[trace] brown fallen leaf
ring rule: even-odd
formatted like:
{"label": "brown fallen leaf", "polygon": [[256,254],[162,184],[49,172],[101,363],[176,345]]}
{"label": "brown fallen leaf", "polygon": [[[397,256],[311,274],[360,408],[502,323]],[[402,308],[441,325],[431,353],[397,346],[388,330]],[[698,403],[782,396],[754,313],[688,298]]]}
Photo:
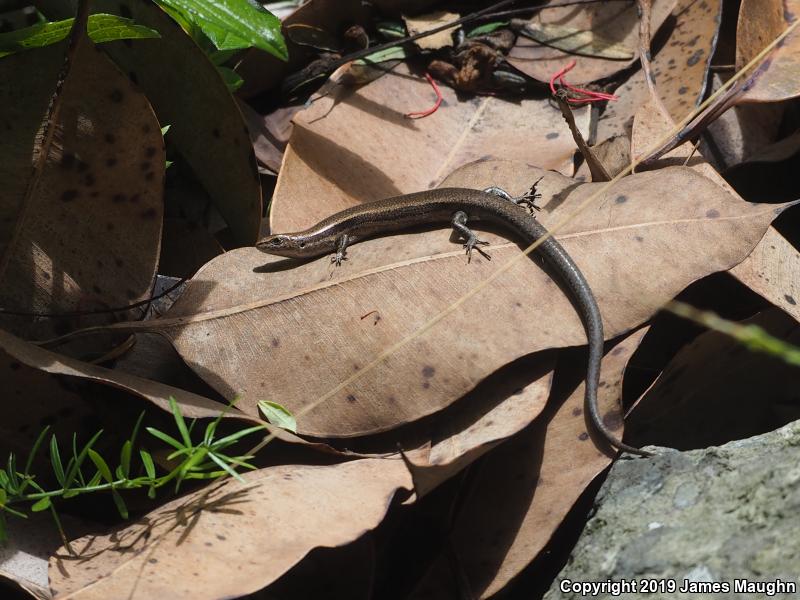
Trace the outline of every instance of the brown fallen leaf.
{"label": "brown fallen leaf", "polygon": [[[789,26],[796,21],[800,12],[800,0],[742,0],[740,7],[737,27],[736,68],[740,69]],[[763,65],[756,70],[754,80],[736,101],[740,103],[765,102],[778,102],[797,97],[800,93],[800,32],[797,28],[779,47],[772,51]]]}
{"label": "brown fallen leaf", "polygon": [[[768,148],[778,137],[785,107],[782,103],[748,103],[734,106],[724,112],[708,125],[700,147],[708,158],[712,159],[717,170],[723,172],[730,167],[737,165]],[[711,93],[716,92],[727,79],[716,72],[711,79]]]}
{"label": "brown fallen leaf", "polygon": [[729,272],[745,285],[795,318],[800,320],[800,262],[800,253],[786,238],[773,227],[770,227],[764,237],[747,258]]}
{"label": "brown fallen leaf", "polygon": [[[20,371],[20,365],[55,375],[67,376],[111,386],[133,394],[152,403],[163,410],[170,412],[169,400],[170,396],[175,398],[185,418],[215,418],[227,407],[208,398],[154,381],[147,380],[119,371],[115,371],[54,353],[0,330],[0,358],[4,353],[13,360],[4,359],[3,363],[13,372]],[[279,439],[291,443],[307,444],[305,441],[284,430],[267,425],[268,429]],[[226,416],[252,422],[253,418],[242,414],[238,409],[228,409]],[[34,380],[35,374],[30,371],[25,371],[19,376],[18,385]],[[35,385],[46,391],[47,387],[37,381]],[[37,435],[39,431],[31,432],[25,430],[26,435]],[[56,399],[56,409],[61,408],[61,404]]]}
{"label": "brown fallen leaf", "polygon": [[[363,368],[382,351],[414,331],[488,277],[497,265],[519,254],[515,243],[492,247],[493,263],[480,258],[467,265],[461,249],[453,250],[443,230],[422,235],[395,235],[364,242],[352,250],[350,263],[333,274],[327,258],[300,265],[264,255],[255,249],[242,249],[215,259],[200,271],[163,319],[110,326],[112,330],[159,332],[170,339],[187,364],[226,398],[241,396],[239,407],[253,416],[261,399],[276,400],[298,414]],[[608,338],[641,324],[689,283],[710,273],[735,266],[750,252],[783,205],[764,207],[743,202],[689,168],[670,168],[624,178],[557,236],[585,274],[601,306]],[[389,429],[440,410],[471,389],[500,366],[539,349],[585,344],[584,328],[569,301],[545,273],[528,259],[518,262],[486,290],[441,322],[430,334],[413,340],[359,379],[298,420],[300,432],[320,436],[355,436]],[[543,175],[539,188],[549,203],[541,218],[546,226],[568,215],[601,184],[581,184],[557,174],[515,164],[487,161],[463,170],[447,182],[452,185],[481,189],[494,180],[516,194]]]}
{"label": "brown fallen leaf", "polygon": [[[499,592],[532,561],[547,543],[585,488],[612,460],[612,456],[602,453],[591,443],[583,410],[583,384],[573,387],[582,375],[573,369],[571,376],[573,382],[569,389],[562,388],[560,397],[551,399],[543,414],[528,428],[490,453],[475,467],[474,480],[454,522],[451,543],[455,556],[453,561],[444,556],[439,557],[411,596],[414,600],[457,597],[451,583],[460,579],[468,586],[469,597],[486,598]],[[646,328],[630,335],[613,347],[603,360],[599,400],[605,412],[619,414],[623,375],[628,361],[646,332]],[[618,415],[617,426],[623,423]]]}
{"label": "brown fallen leaf", "polygon": [[[800,417],[796,393],[800,378],[799,369],[774,356],[751,351],[740,342],[718,332],[709,331],[700,335],[674,357],[661,375],[637,402],[628,419],[631,442],[664,445],[684,450],[718,445],[773,430]],[[782,311],[771,308],[742,323],[758,325],[775,336],[797,346],[800,341],[800,333],[796,320]]]}
{"label": "brown fallen leaf", "polygon": [[[26,519],[12,517],[6,521],[8,538],[0,546],[0,580],[5,579],[13,582],[33,598],[41,600],[51,600],[53,596],[50,591],[48,580],[48,563],[51,556],[63,543],[50,512],[30,513]],[[77,535],[83,535],[91,531],[97,531],[100,525],[62,512],[59,517],[65,530]],[[4,588],[0,585],[4,599],[8,597]]]}
{"label": "brown fallen leaf", "polygon": [[238,105],[247,124],[256,157],[260,164],[277,174],[280,170],[284,150],[289,140],[292,129],[291,119],[302,107],[297,106],[281,107],[265,115],[261,115],[243,101],[238,101]]}
{"label": "brown fallen leaf", "polygon": [[[600,161],[611,176],[615,176],[631,165],[630,148],[630,140],[626,136],[618,135],[606,139],[598,144],[591,147],[596,159]],[[583,163],[576,172],[575,178],[581,181],[587,181],[591,180],[591,173],[587,163]]]}
{"label": "brown fallen leaf", "polygon": [[[440,27],[460,18],[460,14],[444,11],[437,11],[427,14],[404,18],[409,35],[414,35]],[[420,39],[414,43],[424,50],[437,50],[449,46],[453,46],[453,33],[458,28],[454,27]]]}
{"label": "brown fallen leaf", "polygon": [[[60,94],[60,112],[54,125],[53,143],[42,149],[37,134],[56,83],[56,75],[63,60],[63,43],[13,55],[0,60],[0,101],[7,107],[2,118],[4,134],[0,139],[0,178],[4,183],[0,192],[0,304],[4,309],[29,313],[61,313],[129,305],[147,296],[154,278],[161,232],[164,147],[157,121],[145,97],[86,39],[78,46],[70,72]],[[108,322],[109,314],[53,321],[3,314],[0,319],[4,327],[31,337],[45,337],[83,325]],[[32,161],[42,152],[46,153],[42,171],[31,169]]]}
{"label": "brown fallen leaf", "polygon": [[[505,102],[493,97],[478,98],[471,102],[459,102],[453,89],[442,88],[444,103],[436,113],[424,119],[409,120],[404,117],[406,113],[428,107],[431,103],[431,88],[425,80],[410,74],[403,64],[394,71],[355,91],[339,88],[335,95],[318,99],[310,108],[295,116],[295,126],[276,187],[270,217],[271,231],[285,231],[303,228],[336,211],[358,203],[435,187],[454,169],[472,161],[493,158],[516,160],[571,175],[574,148],[570,133],[557,108],[552,107],[547,100],[522,100],[518,103]],[[589,112],[585,109],[575,112],[578,126],[587,136]]]}
{"label": "brown fallen leaf", "polygon": [[[716,43],[723,0],[678,0],[672,12],[674,26],[665,45],[653,57],[651,63],[653,74],[656,78],[655,86],[659,94],[659,98],[675,122],[682,119],[700,103],[704,96],[709,67]],[[650,99],[650,93],[645,82],[643,71],[639,70],[613,92],[620,100],[610,102],[598,123],[597,139],[601,141],[614,135],[629,135],[633,117],[640,107]],[[658,4],[654,4],[654,12]]]}
{"label": "brown fallen leaf", "polygon": [[[793,266],[797,261],[799,256],[797,250],[770,224],[765,234],[752,251],[740,264],[731,269],[731,274],[754,291],[791,314],[800,316],[796,307],[796,298],[800,298],[800,290],[795,289],[793,274]],[[632,154],[644,152],[654,139],[661,139],[673,124],[651,102],[644,105],[636,115],[633,127]],[[700,152],[695,151],[686,144],[672,150],[654,163],[655,167],[684,162],[690,158],[691,168],[704,175],[740,198],[729,184],[711,166],[704,158]]]}
{"label": "brown fallen leaf", "polygon": [[[584,32],[583,36],[598,36],[610,43],[615,43],[632,51],[637,48],[639,27],[636,6],[632,3],[609,2],[538,10],[530,21],[534,24],[564,27],[577,32]],[[509,63],[521,71],[539,81],[548,82],[552,76],[573,59],[572,54],[551,46],[543,45],[521,36],[508,58]],[[638,52],[632,52],[632,56],[626,60],[580,56],[574,69],[570,71],[568,79],[570,83],[581,84],[609,77],[631,66],[637,60]],[[653,8],[652,32],[657,31],[667,18],[675,5],[676,0],[654,0]],[[558,2],[558,0],[549,0],[545,5]]]}
{"label": "brown fallen leaf", "polygon": [[271,584],[315,548],[341,546],[350,543],[381,522],[395,496],[412,490],[411,478],[402,460],[396,458],[358,460],[327,466],[281,465],[247,473],[245,485],[232,479],[202,489],[160,507],[133,524],[104,536],[87,536],[71,542],[80,555],[72,560],[63,549],[50,560],[50,585],[57,598],[81,600],[119,598],[131,600],[159,598],[203,600],[242,596]]}
{"label": "brown fallen leaf", "polygon": [[520,35],[546,46],[560,50],[566,54],[620,61],[630,61],[636,56],[632,48],[605,37],[597,32],[549,23],[529,22],[512,22]]}
{"label": "brown fallen leaf", "polygon": [[[0,461],[5,462],[10,451],[23,459],[28,455],[43,427],[47,426],[62,440],[71,438],[73,433],[89,427],[93,422],[94,411],[91,401],[84,400],[76,391],[56,378],[24,364],[6,352],[0,350],[0,371],[4,389],[4,417],[0,425]],[[34,466],[38,469],[50,470],[48,457],[39,455]]]}
{"label": "brown fallen leaf", "polygon": [[[237,95],[243,98],[249,98],[264,92],[277,89],[286,75],[297,72],[316,55],[311,50],[295,44],[290,38],[286,38],[289,61],[282,61],[265,52],[253,49],[247,52],[235,70],[245,80]],[[330,33],[339,32],[354,24],[367,24],[373,15],[372,6],[364,3],[360,0],[312,0],[299,7],[282,21],[284,28],[299,25],[322,29]]]}
{"label": "brown fallen leaf", "polygon": [[[412,475],[417,497],[422,497],[489,451],[502,441],[516,434],[530,424],[543,410],[550,391],[554,361],[551,355],[539,355],[519,360],[493,374],[448,410],[435,414],[435,425],[427,429],[427,440],[430,444],[430,452],[407,457],[407,465]],[[394,430],[391,437],[397,437]]]}
{"label": "brown fallen leaf", "polygon": [[236,245],[252,245],[258,237],[262,211],[260,182],[253,150],[247,128],[235,102],[214,66],[188,35],[155,4],[128,0],[96,0],[92,5],[92,11],[120,14],[157,31],[162,35],[151,44],[140,44],[134,39],[103,44],[104,49],[136,85],[140,86],[152,103],[162,125],[170,125],[168,138],[179,150],[231,229]]}

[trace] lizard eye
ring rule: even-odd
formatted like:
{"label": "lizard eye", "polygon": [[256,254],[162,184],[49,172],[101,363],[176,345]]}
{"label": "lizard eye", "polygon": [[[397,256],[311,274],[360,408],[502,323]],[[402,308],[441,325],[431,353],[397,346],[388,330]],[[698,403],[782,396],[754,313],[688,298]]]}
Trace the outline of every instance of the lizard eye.
{"label": "lizard eye", "polygon": [[305,242],[301,242],[299,245],[300,248],[304,248],[306,245],[306,243]]}

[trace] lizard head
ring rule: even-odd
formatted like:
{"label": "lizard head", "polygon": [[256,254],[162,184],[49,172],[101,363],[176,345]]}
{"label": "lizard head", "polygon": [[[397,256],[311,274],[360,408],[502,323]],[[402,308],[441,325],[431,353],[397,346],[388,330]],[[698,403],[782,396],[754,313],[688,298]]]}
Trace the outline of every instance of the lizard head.
{"label": "lizard head", "polygon": [[[302,236],[291,234],[276,234],[265,237],[256,243],[257,248],[266,253],[285,257],[300,258],[315,256],[320,254],[320,250],[317,249],[313,239],[310,239],[306,236]],[[322,248],[322,252],[326,251]]]}

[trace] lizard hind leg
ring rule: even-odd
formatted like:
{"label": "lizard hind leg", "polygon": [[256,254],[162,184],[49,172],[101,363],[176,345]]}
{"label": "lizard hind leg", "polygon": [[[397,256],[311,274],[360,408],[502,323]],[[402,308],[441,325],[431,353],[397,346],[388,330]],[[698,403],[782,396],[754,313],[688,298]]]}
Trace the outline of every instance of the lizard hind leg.
{"label": "lizard hind leg", "polygon": [[468,259],[468,264],[471,260],[472,250],[474,249],[488,260],[491,260],[491,256],[480,248],[481,245],[488,245],[488,242],[479,239],[475,233],[466,225],[468,218],[467,214],[462,211],[458,211],[453,214],[451,222],[453,229],[461,235],[466,241],[463,245]]}
{"label": "lizard hind leg", "polygon": [[484,192],[498,196],[503,199],[511,202],[517,205],[525,207],[532,215],[535,210],[541,210],[541,208],[535,203],[537,199],[541,198],[541,194],[537,190],[537,186],[543,177],[540,177],[531,187],[527,193],[517,197],[512,196],[502,188],[494,186],[483,189]]}

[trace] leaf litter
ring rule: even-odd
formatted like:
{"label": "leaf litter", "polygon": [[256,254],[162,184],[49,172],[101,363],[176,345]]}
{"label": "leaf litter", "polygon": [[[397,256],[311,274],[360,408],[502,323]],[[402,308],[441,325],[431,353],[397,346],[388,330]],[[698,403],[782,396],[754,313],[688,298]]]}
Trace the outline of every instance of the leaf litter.
{"label": "leaf litter", "polygon": [[[82,553],[76,560],[61,550],[51,558],[50,591],[62,597],[231,597],[255,592],[277,581],[281,590],[348,552],[370,558],[368,564],[347,567],[380,596],[388,584],[380,543],[366,551],[365,539],[381,540],[395,514],[417,510],[418,500],[456,489],[457,502],[449,520],[452,552],[434,552],[417,578],[403,582],[413,597],[447,597],[455,580],[478,598],[515,588],[591,481],[614,459],[593,438],[582,416],[582,361],[576,360],[586,335],[567,297],[533,261],[522,261],[436,326],[373,367],[373,358],[450,306],[519,254],[518,244],[498,231],[481,229],[493,260],[478,258],[468,265],[444,227],[371,239],[354,247],[344,268],[333,270],[325,258],[297,266],[247,247],[220,254],[192,274],[192,262],[170,266],[192,276],[179,300],[161,318],[112,324],[110,331],[163,335],[218,398],[238,401],[234,419],[260,423],[259,402],[296,414],[299,436],[272,429],[295,453],[282,452],[239,482],[232,479],[190,489],[185,496],[139,511],[130,524],[116,523],[108,534],[72,540]],[[601,306],[610,347],[602,365],[604,417],[621,432],[620,403],[627,364],[651,321],[663,304],[713,273],[728,271],[767,301],[796,314],[792,269],[777,269],[778,259],[793,265],[798,253],[776,219],[792,202],[758,203],[736,180],[725,181],[702,155],[683,145],[616,183],[583,212],[577,212],[603,184],[591,183],[558,108],[540,93],[513,100],[497,96],[459,96],[447,87],[438,112],[413,122],[402,116],[430,105],[432,92],[417,72],[402,65],[354,90],[341,78],[296,115],[288,146],[262,141],[261,160],[279,173],[268,219],[260,222],[260,198],[252,150],[235,107],[176,29],[148,8],[126,5],[138,22],[161,31],[162,39],[130,42],[146,59],[116,41],[110,54],[135,75],[158,111],[182,130],[176,144],[193,159],[232,234],[223,246],[249,245],[257,232],[299,230],[331,213],[369,200],[439,186],[500,187],[521,195],[540,177],[541,221],[551,227],[586,275]],[[612,176],[664,135],[703,98],[711,69],[722,59],[719,3],[676,0],[652,5],[652,85],[647,86],[638,63],[640,28],[632,2],[564,7],[541,11],[530,20],[541,31],[578,42],[579,48],[540,46],[520,37],[508,61],[543,84],[577,51],[578,62],[569,82],[612,90],[621,98],[601,111],[586,107],[574,112],[578,129],[591,145],[602,141],[602,162]],[[86,387],[61,385],[65,381],[96,382],[168,410],[173,395],[187,416],[213,417],[225,404],[155,380],[165,374],[141,362],[136,376],[60,354],[2,332],[6,376],[20,394],[30,386],[35,399],[8,432],[72,408],[62,427],[77,427]],[[752,78],[750,87],[720,101],[719,106],[791,100],[796,94],[790,38]],[[741,67],[793,19],[778,0],[761,13],[742,2],[735,61]],[[177,84],[147,71],[162,43],[172,44],[205,78],[200,99],[163,103]],[[665,426],[661,443],[671,443],[670,424],[690,417],[661,415],[669,366],[631,416],[636,443],[652,443],[654,437],[636,437],[637,418]],[[50,90],[41,82],[15,146],[33,145]],[[703,384],[711,388],[725,375],[702,373],[669,382],[671,395]],[[149,279],[136,298],[146,295],[157,265],[162,217],[158,211],[158,234],[149,233]],[[14,220],[27,187],[17,184],[0,209]],[[296,14],[314,16],[316,27],[336,21],[323,1]],[[21,53],[20,78],[46,58],[48,49]],[[103,242],[94,238],[92,245],[66,244],[87,265]],[[9,218],[0,221],[0,248],[15,248]],[[281,79],[277,68],[249,81],[248,97],[261,82]],[[211,128],[221,117],[219,135],[242,151],[227,154]],[[20,152],[6,172],[21,172],[30,158]],[[784,314],[777,334],[789,337],[794,320]],[[726,156],[746,156],[744,135]],[[698,352],[686,352],[685,365],[708,362]],[[170,244],[178,252],[194,238],[185,234]],[[55,46],[48,59],[54,72],[63,49]],[[757,118],[754,111],[736,113],[745,125]],[[769,138],[780,143],[787,131],[783,124]],[[447,50],[439,41],[430,52],[446,59]],[[143,253],[129,249],[121,258],[142,260]],[[145,103],[128,111],[138,117],[150,110]],[[15,284],[9,291],[27,299],[26,288]],[[196,141],[189,138],[195,124],[205,127]],[[66,259],[55,253],[50,273]],[[365,23],[362,13],[350,6],[349,14]],[[467,472],[469,486],[453,486]],[[342,380],[353,383],[331,395]],[[28,282],[38,270],[14,280]],[[27,326],[15,331],[34,338]]]}

